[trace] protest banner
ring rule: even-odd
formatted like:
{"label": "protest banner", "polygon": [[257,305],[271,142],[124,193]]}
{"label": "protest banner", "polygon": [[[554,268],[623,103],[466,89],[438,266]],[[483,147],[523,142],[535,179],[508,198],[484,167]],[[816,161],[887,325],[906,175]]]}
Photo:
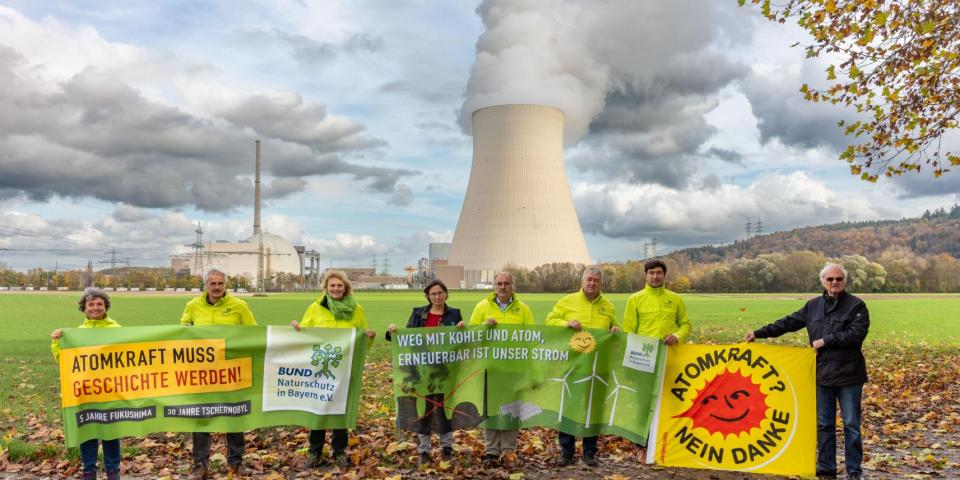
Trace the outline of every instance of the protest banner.
{"label": "protest banner", "polygon": [[584,330],[577,332],[565,327],[499,325],[493,328],[478,326],[461,329],[445,327],[398,330],[393,339],[393,359],[394,391],[397,403],[397,426],[401,429],[420,432],[480,427],[506,429],[540,426],[554,428],[576,436],[615,434],[634,441],[645,441],[650,426],[664,347],[657,339],[624,334],[614,335],[605,330]]}
{"label": "protest banner", "polygon": [[364,359],[369,341],[354,329],[305,328],[298,332],[289,327],[222,326],[157,326],[107,329],[64,329],[61,341],[60,372],[64,428],[67,446],[75,446],[90,438],[108,439],[129,436],[142,436],[152,432],[233,432],[274,425],[300,425],[311,428],[351,428],[355,426]]}
{"label": "protest banner", "polygon": [[661,465],[784,475],[815,476],[816,418],[815,354],[812,348],[796,348],[751,343],[732,345],[701,345],[683,344],[668,349],[665,365],[664,382],[658,408],[658,422],[650,435],[656,448],[648,450],[648,458]]}

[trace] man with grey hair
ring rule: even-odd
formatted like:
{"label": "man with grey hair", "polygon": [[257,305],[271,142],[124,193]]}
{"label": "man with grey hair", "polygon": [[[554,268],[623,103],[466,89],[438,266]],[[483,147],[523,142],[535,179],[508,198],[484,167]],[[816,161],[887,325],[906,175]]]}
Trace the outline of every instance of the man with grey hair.
{"label": "man with grey hair", "polygon": [[836,407],[839,402],[844,428],[845,458],[846,470],[849,480],[863,479],[861,466],[863,450],[860,428],[862,388],[868,377],[862,347],[869,330],[869,313],[863,300],[844,291],[848,274],[840,264],[828,264],[820,271],[820,280],[825,290],[822,295],[810,300],[798,311],[772,323],[745,335],[745,341],[750,342],[757,338],[776,337],[806,327],[811,347],[816,350],[817,402],[817,476],[823,478],[835,478],[837,473],[836,444]]}
{"label": "man with grey hair", "polygon": [[[546,319],[545,325],[569,328],[577,332],[583,328],[608,329],[613,333],[619,331],[620,327],[616,320],[614,305],[602,293],[603,276],[602,271],[597,265],[586,268],[582,275],[580,291],[563,297],[556,303]],[[557,462],[558,466],[566,466],[574,462],[574,454],[577,437],[560,431],[558,440],[561,447],[561,455]],[[597,436],[583,437],[583,459],[585,464],[592,467],[598,465],[597,454]]]}
{"label": "man with grey hair", "polygon": [[[203,325],[257,325],[254,317],[245,301],[227,294],[226,287],[227,276],[223,269],[211,266],[203,274],[205,290],[201,295],[188,302],[183,312],[180,322],[184,326]],[[211,446],[211,435],[207,432],[194,432],[192,436],[194,468],[190,478],[196,480],[209,478],[209,462]],[[252,472],[242,466],[242,458],[244,451],[244,432],[226,433],[226,439],[228,450],[228,468],[234,476],[248,476]]]}
{"label": "man with grey hair", "polygon": [[[526,325],[534,325],[534,320],[532,311],[524,302],[520,301],[514,290],[514,280],[512,274],[506,271],[501,271],[494,278],[495,291],[482,300],[476,305],[470,318],[469,325],[485,325],[489,328],[494,328],[499,324]],[[484,430],[485,446],[485,453],[483,459],[484,466],[491,467],[502,461],[505,466],[510,467],[516,462],[516,442],[520,429],[511,428],[507,429],[488,428]],[[462,320],[457,326],[463,326]]]}

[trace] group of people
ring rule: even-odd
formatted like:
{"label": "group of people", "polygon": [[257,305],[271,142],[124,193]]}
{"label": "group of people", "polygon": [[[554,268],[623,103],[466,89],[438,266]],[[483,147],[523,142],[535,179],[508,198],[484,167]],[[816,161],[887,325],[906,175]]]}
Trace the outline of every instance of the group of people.
{"label": "group of people", "polygon": [[[356,328],[372,338],[376,333],[368,328],[364,310],[354,299],[349,278],[341,271],[328,271],[323,278],[322,286],[324,293],[308,307],[300,321],[292,321],[289,325],[298,330],[305,327],[344,328]],[[254,315],[245,301],[227,293],[227,273],[216,267],[210,267],[203,274],[204,290],[201,295],[190,300],[185,307],[180,320],[182,326],[207,325],[257,325]],[[98,451],[102,443],[104,467],[108,480],[120,479],[120,439],[91,439],[80,444],[83,480],[97,479]],[[110,305],[110,296],[99,288],[87,288],[82,294],[79,305],[86,318],[79,328],[121,327],[118,323],[106,315]],[[192,435],[193,467],[190,478],[197,480],[210,478],[211,433],[195,431]],[[252,471],[242,464],[245,445],[243,432],[226,433],[228,472],[234,476],[250,476]],[[347,429],[334,429],[332,437],[333,458],[337,465],[344,467],[350,465],[345,453],[347,445]],[[321,452],[326,435],[326,430],[310,430],[309,448],[314,466],[323,464]],[[61,330],[57,329],[51,335],[52,341],[51,348],[54,358],[59,361]]]}
{"label": "group of people", "polygon": [[[817,350],[817,370],[818,476],[836,477],[836,448],[835,427],[836,405],[839,400],[844,426],[846,468],[850,479],[861,479],[862,444],[859,429],[862,386],[866,381],[866,365],[860,349],[870,324],[865,302],[845,292],[846,271],[839,265],[829,264],[819,274],[826,291],[808,302],[801,310],[745,335],[746,342],[807,328],[811,346]],[[612,302],[603,295],[603,272],[598,266],[585,269],[579,291],[562,297],[547,316],[543,324],[576,330],[587,328],[630,333],[661,339],[668,346],[683,342],[690,336],[691,326],[682,297],[664,287],[667,271],[666,263],[652,259],[644,264],[646,286],[629,297],[620,323]],[[513,276],[504,270],[494,277],[494,291],[476,305],[466,323],[458,309],[448,306],[449,291],[444,283],[435,279],[423,289],[428,305],[412,309],[406,328],[428,328],[442,326],[486,325],[489,329],[500,324],[535,325],[533,312],[516,294]],[[377,334],[368,328],[364,309],[355,301],[349,279],[343,271],[329,270],[322,280],[323,295],[309,306],[300,321],[291,321],[291,327],[356,328],[372,339]],[[204,292],[185,306],[180,325],[257,325],[253,315],[245,301],[227,293],[225,272],[215,267],[204,272]],[[101,443],[107,479],[119,479],[120,445],[118,439],[105,440],[91,439],[80,445],[84,479],[97,479],[98,450]],[[511,465],[516,459],[516,444],[519,430],[484,430],[484,466]],[[79,305],[86,318],[80,328],[120,327],[107,314],[111,304],[108,293],[90,287],[83,292]],[[192,480],[210,478],[211,433],[194,432]],[[235,476],[250,475],[250,470],[243,466],[244,438],[242,432],[226,433],[228,469]],[[331,442],[333,462],[342,468],[351,465],[346,453],[349,437],[346,429],[333,429]],[[576,437],[558,431],[560,454],[556,465],[565,466],[575,462]],[[311,465],[317,467],[327,462],[322,454],[326,430],[311,430],[309,437]],[[597,437],[582,438],[582,458],[586,465],[597,466]],[[419,434],[418,458],[424,463],[431,461],[432,438],[429,428]],[[449,428],[440,433],[441,458],[453,458],[453,435]],[[60,329],[51,333],[54,358],[59,358]],[[389,325],[385,334],[388,342],[397,329],[397,324]],[[637,460],[644,461],[646,445],[638,445]]]}

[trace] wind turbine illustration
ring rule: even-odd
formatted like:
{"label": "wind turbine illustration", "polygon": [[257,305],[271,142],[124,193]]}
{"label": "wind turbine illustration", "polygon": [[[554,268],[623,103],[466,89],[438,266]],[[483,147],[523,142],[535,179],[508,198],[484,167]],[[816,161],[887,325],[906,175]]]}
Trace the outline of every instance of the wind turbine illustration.
{"label": "wind turbine illustration", "polygon": [[598,381],[606,385],[608,385],[606,381],[596,373],[596,368],[598,357],[598,353],[595,353],[592,370],[591,374],[583,378],[572,382],[575,384],[585,382],[589,380],[590,384],[587,411],[584,426],[589,428],[592,409],[592,402],[594,390],[594,380]]}
{"label": "wind turbine illustration", "polygon": [[635,392],[635,389],[620,384],[618,380],[614,370],[611,370],[610,372],[612,376],[614,385],[615,385],[607,399],[608,401],[612,396],[614,400],[608,425],[613,425],[615,416],[615,412],[619,396],[619,391],[621,388]]}
{"label": "wind turbine illustration", "polygon": [[563,377],[559,378],[551,378],[546,380],[551,381],[557,381],[562,382],[561,394],[558,415],[558,422],[562,421],[562,417],[564,408],[564,391],[567,395],[572,396],[571,390],[567,381],[568,377],[572,374],[574,368],[571,368]]}

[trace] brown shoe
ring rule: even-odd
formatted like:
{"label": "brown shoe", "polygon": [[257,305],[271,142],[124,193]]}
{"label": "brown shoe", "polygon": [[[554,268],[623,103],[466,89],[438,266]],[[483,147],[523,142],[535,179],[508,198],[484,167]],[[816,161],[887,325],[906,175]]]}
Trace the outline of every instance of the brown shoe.
{"label": "brown shoe", "polygon": [[228,466],[228,472],[235,477],[247,477],[253,475],[252,470],[248,468],[243,466],[242,463],[236,463]]}
{"label": "brown shoe", "polygon": [[194,466],[189,478],[191,480],[206,480],[210,478],[208,468],[208,464],[204,462],[199,462],[194,464]]}

